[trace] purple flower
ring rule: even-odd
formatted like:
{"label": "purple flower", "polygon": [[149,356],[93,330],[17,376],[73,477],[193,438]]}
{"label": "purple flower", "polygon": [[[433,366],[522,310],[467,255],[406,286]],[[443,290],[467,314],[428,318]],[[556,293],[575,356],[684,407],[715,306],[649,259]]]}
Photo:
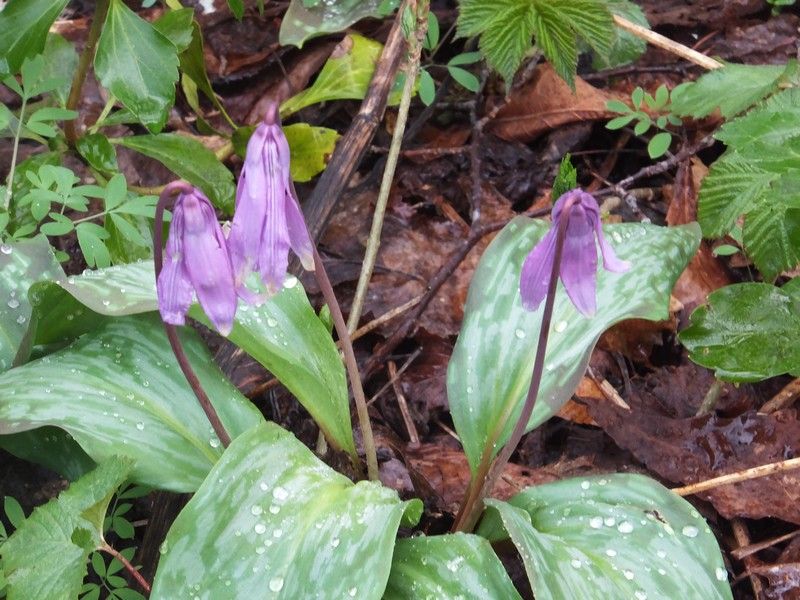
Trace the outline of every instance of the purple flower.
{"label": "purple flower", "polygon": [[[559,275],[569,297],[578,311],[587,316],[593,315],[596,310],[596,283],[597,261],[596,236],[603,258],[603,267],[610,272],[623,272],[629,269],[631,263],[619,259],[604,237],[599,216],[599,207],[593,196],[579,189],[574,189],[562,195],[555,204],[552,213],[552,227],[527,256],[522,268],[520,280],[520,292],[525,310],[535,311],[547,294],[550,277],[554,261],[558,228],[562,218],[568,218]],[[562,216],[569,205],[571,210],[566,211],[567,217]]]}
{"label": "purple flower", "polygon": [[157,290],[159,310],[164,321],[173,325],[183,325],[195,293],[200,304],[210,320],[221,334],[226,335],[231,331],[237,303],[231,264],[225,239],[210,202],[199,190],[192,188],[178,194],[173,210],[173,216],[166,245],[164,263],[157,282]]}
{"label": "purple flower", "polygon": [[255,297],[246,290],[245,281],[252,271],[258,271],[270,295],[281,289],[287,270],[289,248],[293,250],[307,270],[314,270],[314,262],[311,240],[290,179],[290,154],[287,140],[280,126],[277,104],[273,103],[268,107],[263,123],[256,128],[248,144],[244,165],[237,187],[236,209],[228,241],[237,291],[248,301],[253,301]]}

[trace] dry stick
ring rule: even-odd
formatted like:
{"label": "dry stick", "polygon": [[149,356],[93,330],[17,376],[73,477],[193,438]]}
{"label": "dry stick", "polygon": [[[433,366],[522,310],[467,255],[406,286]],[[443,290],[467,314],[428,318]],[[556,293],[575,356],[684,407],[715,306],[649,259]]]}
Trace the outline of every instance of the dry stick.
{"label": "dry stick", "polygon": [[618,15],[614,15],[613,17],[616,25],[645,41],[702,67],[710,70],[723,67],[722,63],[699,52],[639,25],[628,20]]}
{"label": "dry stick", "polygon": [[567,226],[574,201],[568,200],[563,208],[557,231],[553,262],[542,314],[542,318],[531,381],[526,399],[511,435],[495,459],[491,460],[495,445],[506,423],[501,423],[489,438],[479,465],[470,483],[453,525],[453,531],[472,532],[483,509],[483,499],[490,493],[524,434],[536,403],[544,370],[545,355],[554,305]]}
{"label": "dry stick", "polygon": [[718,487],[767,476],[786,471],[800,468],[800,457],[778,462],[766,464],[736,472],[693,484],[677,488],[672,489],[673,492],[681,496],[685,496],[695,494]]}
{"label": "dry stick", "polygon": [[427,30],[428,0],[421,0],[417,6],[417,0],[409,0],[409,5],[416,13],[416,30],[411,39],[410,44],[405,81],[398,110],[397,119],[390,146],[376,204],[364,259],[348,320],[348,330],[351,334],[357,329],[368,287],[376,262],[384,218],[407,122],[410,105],[418,72],[423,39]]}
{"label": "dry stick", "polygon": [[390,378],[397,399],[401,414],[409,436],[409,446],[414,447],[419,446],[420,441],[416,427],[409,411],[407,402],[400,385],[399,378],[396,365],[394,361],[388,361],[388,370]]}
{"label": "dry stick", "polygon": [[145,592],[149,594],[151,591],[151,587],[149,583],[130,562],[126,557],[105,542],[99,547],[99,550],[103,551],[115,558],[121,563],[126,570],[136,581]]}
{"label": "dry stick", "polygon": [[793,380],[783,388],[771,399],[762,406],[759,412],[768,414],[789,407],[800,395],[800,378]]}
{"label": "dry stick", "polygon": [[334,207],[367,150],[378,126],[382,120],[390,91],[392,87],[405,45],[401,24],[405,3],[399,9],[365,96],[358,113],[346,133],[338,142],[331,160],[322,174],[312,193],[304,204],[306,219],[312,238],[318,240],[328,221]]}
{"label": "dry stick", "polygon": [[379,474],[375,444],[367,406],[360,375],[349,332],[323,263],[315,244],[312,244],[314,254],[315,268],[314,272],[319,286],[325,300],[330,310],[336,331],[342,345],[345,364],[351,384],[365,452],[369,479],[375,481],[379,480]]}
{"label": "dry stick", "polygon": [[[195,394],[217,437],[226,449],[231,443],[231,438],[221,421],[217,412],[203,388],[184,351],[175,326],[162,321],[172,350],[184,375]],[[167,185],[160,196],[155,210],[153,238],[154,242],[154,257],[155,277],[157,281],[163,267],[163,217],[164,211],[177,193],[187,193],[192,190],[192,186],[184,181],[177,181]]]}
{"label": "dry stick", "polygon": [[[752,569],[755,565],[755,557],[748,556],[741,559],[746,568],[746,571],[750,579],[755,598],[760,600],[763,596],[763,586],[761,581],[757,575],[751,572]],[[732,528],[737,544],[741,547],[750,545],[750,539],[747,527],[743,520],[739,518],[734,518],[731,522]]]}
{"label": "dry stick", "polygon": [[794,538],[800,535],[800,529],[798,529],[789,533],[776,537],[756,543],[752,543],[735,549],[730,552],[731,556],[736,559],[741,560],[758,552]]}
{"label": "dry stick", "polygon": [[371,406],[389,387],[393,386],[395,382],[407,369],[419,355],[422,351],[424,347],[420,346],[410,355],[408,357],[403,364],[389,380],[368,400],[367,405]]}
{"label": "dry stick", "polygon": [[[109,8],[109,0],[97,0],[95,7],[95,11],[84,48],[81,54],[72,82],[68,98],[65,107],[70,110],[75,110],[78,106],[81,98],[83,86],[90,66],[94,58],[96,46]],[[64,129],[65,137],[70,145],[74,145],[78,138],[76,124],[77,119],[64,122]]]}

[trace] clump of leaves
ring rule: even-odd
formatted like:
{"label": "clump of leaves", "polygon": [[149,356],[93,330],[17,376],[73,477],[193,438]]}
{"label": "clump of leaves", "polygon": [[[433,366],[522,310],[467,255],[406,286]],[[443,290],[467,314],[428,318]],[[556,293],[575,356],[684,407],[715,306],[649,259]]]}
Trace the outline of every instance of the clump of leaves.
{"label": "clump of leaves", "polygon": [[672,134],[666,130],[668,125],[678,126],[682,124],[681,120],[670,111],[670,93],[667,87],[662,84],[653,95],[644,91],[641,87],[637,87],[631,94],[631,100],[632,108],[618,100],[612,100],[607,103],[607,108],[622,115],[610,120],[606,126],[610,130],[620,129],[635,121],[634,134],[638,136],[645,135],[653,126],[661,130],[650,139],[647,147],[649,156],[654,159],[664,155],[670,147],[672,140]]}

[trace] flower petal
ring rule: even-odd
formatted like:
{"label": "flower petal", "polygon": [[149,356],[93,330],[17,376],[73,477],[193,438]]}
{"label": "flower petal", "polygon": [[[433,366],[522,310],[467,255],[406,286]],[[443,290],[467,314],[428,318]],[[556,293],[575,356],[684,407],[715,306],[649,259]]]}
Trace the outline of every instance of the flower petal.
{"label": "flower petal", "polygon": [[592,224],[582,204],[576,204],[571,209],[565,237],[560,270],[560,275],[568,296],[579,312],[587,316],[593,315],[596,310],[596,285],[597,255]]}
{"label": "flower petal", "polygon": [[552,227],[543,238],[538,242],[527,256],[523,264],[520,277],[520,293],[523,307],[529,311],[535,311],[546,296],[553,265],[557,230]]}
{"label": "flower petal", "polygon": [[304,269],[310,271],[314,271],[314,262],[312,242],[301,210],[298,203],[290,189],[287,189],[285,200],[285,209],[288,237],[291,248],[299,258]]}
{"label": "flower petal", "polygon": [[183,261],[190,280],[195,289],[199,302],[209,319],[222,335],[228,335],[232,328],[237,305],[232,268],[224,236],[210,203],[201,193],[197,192],[184,198],[184,211],[187,224],[184,240],[185,257]]}
{"label": "flower petal", "polygon": [[629,270],[631,265],[629,261],[622,260],[617,257],[615,252],[604,236],[602,228],[602,224],[598,215],[592,218],[592,223],[603,258],[603,265],[606,270],[611,272],[620,273]]}
{"label": "flower petal", "polygon": [[184,222],[182,206],[179,199],[175,206],[167,240],[163,266],[157,281],[157,294],[159,311],[164,321],[173,325],[185,325],[185,316],[193,300],[193,289],[182,264],[183,252],[182,238],[184,230]]}

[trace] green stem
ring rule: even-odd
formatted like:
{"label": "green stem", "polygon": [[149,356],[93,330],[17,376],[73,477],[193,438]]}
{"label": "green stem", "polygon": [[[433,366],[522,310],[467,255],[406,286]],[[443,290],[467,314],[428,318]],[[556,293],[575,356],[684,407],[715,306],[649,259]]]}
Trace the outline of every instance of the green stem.
{"label": "green stem", "polygon": [[352,388],[366,457],[368,478],[373,481],[379,481],[379,476],[376,449],[365,395],[363,389],[359,370],[352,344],[352,340],[331,284],[316,246],[313,245],[315,274],[320,289],[329,308],[341,345],[344,355],[344,360]]}
{"label": "green stem", "polygon": [[415,33],[410,42],[406,76],[398,111],[397,119],[387,157],[366,249],[364,260],[348,320],[348,331],[352,334],[357,329],[366,296],[367,290],[376,261],[385,213],[407,123],[409,108],[419,67],[422,44],[426,32],[429,7],[429,0],[421,0],[417,6],[417,21]]}
{"label": "green stem", "polygon": [[700,416],[712,412],[720,396],[723,389],[723,382],[717,379],[716,378],[708,390],[695,416]]}
{"label": "green stem", "polygon": [[453,531],[469,532],[473,530],[483,509],[483,499],[490,493],[524,434],[536,403],[543,374],[546,350],[556,293],[566,231],[573,204],[568,201],[563,209],[558,225],[555,253],[542,315],[542,320],[534,363],[531,382],[523,408],[509,439],[495,459],[490,464],[486,457],[491,455],[494,444],[488,445],[478,469],[471,480],[465,497],[453,526]]}
{"label": "green stem", "polygon": [[10,206],[10,202],[12,194],[14,176],[17,162],[19,142],[22,128],[27,101],[27,97],[23,96],[19,115],[17,128],[15,134],[13,145],[12,155],[10,168],[7,180],[6,194],[3,203],[4,211],[8,213]]}
{"label": "green stem", "polygon": [[92,134],[96,133],[103,124],[108,115],[111,111],[116,103],[117,99],[113,94],[110,94],[108,99],[105,105],[98,118],[92,126],[88,129],[88,133]]}
{"label": "green stem", "polygon": [[[91,26],[73,78],[68,98],[65,107],[70,110],[76,110],[81,98],[83,85],[94,58],[96,46],[109,8],[110,0],[97,0]],[[64,131],[68,143],[73,146],[78,138],[76,126],[77,119],[65,122]]]}

